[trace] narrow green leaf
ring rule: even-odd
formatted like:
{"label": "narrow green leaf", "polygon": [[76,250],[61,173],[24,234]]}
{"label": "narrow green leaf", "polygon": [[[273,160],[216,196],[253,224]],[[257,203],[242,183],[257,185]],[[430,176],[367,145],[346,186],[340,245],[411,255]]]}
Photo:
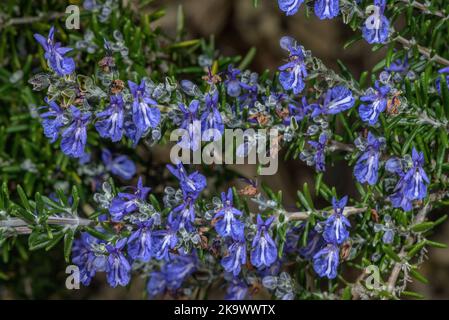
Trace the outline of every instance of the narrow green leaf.
{"label": "narrow green leaf", "polygon": [[433,247],[437,248],[444,249],[448,247],[447,244],[433,241],[427,240],[426,239],[426,244]]}
{"label": "narrow green leaf", "polygon": [[402,295],[414,298],[420,299],[424,299],[426,297],[423,295],[415,292],[409,291],[404,291],[400,294]]}
{"label": "narrow green leaf", "polygon": [[391,258],[397,262],[400,262],[401,260],[399,256],[392,250],[391,246],[385,245],[382,246],[384,252]]}
{"label": "narrow green leaf", "polygon": [[434,222],[424,222],[415,225],[411,227],[411,230],[418,233],[426,231],[434,227]]}
{"label": "narrow green leaf", "polygon": [[245,56],[240,64],[239,63],[238,69],[243,70],[247,68],[250,64],[254,58],[256,54],[257,50],[255,47],[251,47],[247,54]]}
{"label": "narrow green leaf", "polygon": [[306,198],[302,192],[298,190],[297,192],[298,198],[300,202],[308,211],[312,211],[312,208]]}
{"label": "narrow green leaf", "polygon": [[21,202],[23,206],[26,210],[31,211],[31,207],[30,206],[29,201],[23,189],[19,184],[17,187],[17,191],[19,195]]}
{"label": "narrow green leaf", "polygon": [[417,280],[425,284],[428,284],[428,280],[420,273],[414,268],[413,267],[410,271],[410,275]]}
{"label": "narrow green leaf", "polygon": [[71,251],[74,239],[74,231],[71,229],[69,229],[66,233],[64,237],[64,257],[66,262],[69,263],[70,261],[70,259]]}
{"label": "narrow green leaf", "polygon": [[414,245],[407,254],[409,258],[411,258],[415,256],[426,244],[426,240],[424,240]]}
{"label": "narrow green leaf", "polygon": [[311,209],[315,209],[312,198],[307,182],[305,182],[303,186],[303,193],[305,198]]}

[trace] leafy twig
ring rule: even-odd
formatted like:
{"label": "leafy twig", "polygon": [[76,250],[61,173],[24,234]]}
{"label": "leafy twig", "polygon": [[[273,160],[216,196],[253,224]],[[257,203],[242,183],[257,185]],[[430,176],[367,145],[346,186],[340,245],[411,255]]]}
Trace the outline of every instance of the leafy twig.
{"label": "leafy twig", "polygon": [[446,59],[436,54],[432,56],[432,50],[422,46],[416,44],[414,40],[408,40],[403,37],[398,35],[395,39],[397,41],[402,44],[405,48],[412,48],[415,44],[417,47],[419,52],[424,56],[432,61],[436,62],[443,65],[449,66],[449,60]]}
{"label": "leafy twig", "polygon": [[[92,225],[94,221],[88,219],[80,218],[68,218],[55,216],[51,216],[47,219],[46,223],[51,225],[70,226],[87,226]],[[0,220],[0,228],[10,228],[14,230],[18,234],[29,234],[32,230],[29,223],[19,218],[14,218],[12,219]]]}
{"label": "leafy twig", "polygon": [[[430,195],[428,203],[423,207],[421,209],[415,217],[412,225],[416,225],[422,223],[426,218],[428,214],[432,209],[433,207],[432,203],[436,202],[442,199],[447,195],[443,192],[441,193],[435,193]],[[403,264],[403,260],[396,262],[389,277],[387,284],[387,289],[390,293],[394,294],[395,286],[396,288],[396,283],[399,277]],[[406,252],[406,248],[415,242],[416,238],[416,234],[411,233],[406,239],[398,255],[402,260],[405,256]]]}
{"label": "leafy twig", "polygon": [[446,15],[441,11],[435,10],[437,11],[432,11],[424,4],[417,1],[402,0],[398,0],[398,1],[412,6],[417,9],[422,11],[426,14],[434,15],[439,17],[447,19],[449,17]]}
{"label": "leafy twig", "polygon": [[[301,212],[288,212],[285,214],[287,219],[290,221],[296,221],[307,220],[313,212],[314,211],[303,211]],[[365,207],[360,208],[356,207],[345,207],[343,214],[346,216],[348,216],[364,212],[368,209]]]}
{"label": "leafy twig", "polygon": [[11,26],[17,25],[30,24],[46,20],[56,20],[66,15],[66,13],[60,12],[54,12],[45,15],[37,16],[22,17],[12,18],[8,20],[4,23],[0,25],[0,30],[6,27]]}

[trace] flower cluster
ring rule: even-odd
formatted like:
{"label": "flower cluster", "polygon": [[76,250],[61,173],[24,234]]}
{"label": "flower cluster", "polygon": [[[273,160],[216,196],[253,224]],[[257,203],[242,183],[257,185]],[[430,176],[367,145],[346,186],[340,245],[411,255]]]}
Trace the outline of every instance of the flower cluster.
{"label": "flower cluster", "polygon": [[[169,293],[174,296],[191,295],[192,282],[206,287],[216,282],[227,285],[227,299],[245,299],[261,284],[280,299],[293,299],[298,288],[286,265],[292,254],[305,270],[311,266],[320,278],[335,279],[342,261],[349,260],[362,251],[365,244],[358,233],[349,235],[348,196],[337,200],[335,190],[328,187],[322,179],[329,153],[345,151],[344,159],[354,163],[353,174],[363,197],[363,206],[371,206],[376,200],[393,212],[398,208],[409,211],[426,197],[430,181],[424,170],[424,153],[413,148],[412,155],[400,159],[391,155],[398,152],[397,142],[389,139],[384,123],[393,119],[392,106],[398,103],[397,82],[410,72],[407,56],[390,64],[369,89],[364,91],[356,82],[335,75],[291,37],[282,37],[280,45],[288,54],[287,61],[278,68],[279,74],[273,77],[236,67],[229,63],[209,63],[202,84],[168,77],[159,83],[143,77],[137,82],[120,78],[111,50],[111,43],[105,41],[106,56],[99,62],[101,83],[97,86],[96,80],[74,74],[74,61],[64,55],[71,50],[54,43],[54,28],[47,39],[39,35],[34,36],[44,48],[49,68],[53,70],[45,106],[39,108],[44,134],[53,143],[61,136],[61,148],[64,154],[79,159],[79,165],[85,166],[96,143],[88,144],[89,124],[100,137],[118,145],[123,139],[129,139],[135,148],[143,139],[148,146],[163,139],[169,130],[182,130],[185,134],[176,142],[181,148],[197,151],[202,143],[221,140],[225,129],[274,128],[280,131],[279,144],[286,147],[288,156],[298,157],[317,170],[316,193],[328,201],[332,199],[333,212],[329,215],[313,208],[312,199],[306,183],[303,192],[298,193],[301,206],[308,211],[291,213],[282,208],[282,197],[261,187],[270,198],[266,199],[255,182],[238,192],[232,187],[211,202],[204,199],[211,186],[200,171],[188,172],[181,162],[166,167],[177,180],[179,188],[165,186],[163,198],[164,208],[140,176],[136,186],[119,189],[103,188],[105,194],[97,193],[94,198],[100,207],[97,226],[82,233],[73,246],[72,261],[80,267],[83,284],[88,285],[97,272],[105,272],[110,286],[127,286],[131,279],[131,273],[137,271],[147,276],[147,296],[154,297]],[[385,16],[386,2],[375,0],[362,27],[363,36],[369,43],[383,43],[388,40],[389,22]],[[125,181],[137,174],[137,167],[130,158],[103,148],[101,153],[104,169]],[[376,223],[363,225],[364,231],[383,232],[382,241],[388,245],[394,244],[396,227],[393,215],[373,218]],[[315,0],[313,9],[319,19],[332,19],[348,8],[340,6],[340,1]],[[254,133],[241,145],[236,147],[236,154],[246,156],[257,143],[268,143],[264,138]],[[279,7],[289,15],[296,13],[303,1],[279,0]],[[53,91],[62,87],[73,93],[72,98],[62,98]],[[245,200],[241,202],[242,195],[259,205],[258,212],[251,212]],[[384,189],[389,199],[377,200],[378,189]],[[354,229],[358,230],[362,215],[354,218]],[[366,211],[373,207],[360,208],[356,199],[357,212]],[[404,155],[413,144],[408,143],[403,150]],[[348,125],[346,119],[353,119],[355,124]],[[440,82],[437,78],[437,89],[441,92]],[[341,134],[340,123],[347,132]],[[88,40],[83,48],[89,48]]]}
{"label": "flower cluster", "polygon": [[320,277],[326,277],[333,280],[337,275],[337,271],[340,261],[340,252],[339,248],[349,237],[349,233],[346,227],[350,227],[350,222],[344,214],[344,209],[347,203],[348,198],[346,196],[339,200],[334,197],[332,201],[334,212],[326,220],[323,225],[309,233],[307,246],[301,248],[300,253],[304,258],[313,259],[313,268]]}
{"label": "flower cluster", "polygon": [[358,159],[356,164],[354,167],[354,175],[358,182],[363,183],[367,183],[370,185],[375,185],[378,180],[378,176],[379,164],[381,148],[384,146],[385,142],[383,138],[378,138],[368,131],[368,135],[366,143],[361,142],[359,139],[356,143],[362,151],[362,155]]}
{"label": "flower cluster", "polygon": [[35,38],[45,51],[44,57],[46,58],[48,66],[56,73],[61,76],[69,75],[74,72],[75,68],[75,63],[73,58],[68,57],[64,56],[73,49],[72,48],[66,47],[62,47],[60,42],[54,42],[55,28],[51,27],[47,38],[39,34],[34,35]]}
{"label": "flower cluster", "polygon": [[[339,15],[340,10],[339,5],[339,0],[316,0],[314,4],[314,11],[316,16],[321,20],[326,19],[331,19]],[[294,15],[298,11],[300,7],[304,0],[278,0],[278,4],[280,9],[286,13],[286,15]]]}
{"label": "flower cluster", "polygon": [[[142,136],[152,128],[156,128],[160,124],[161,116],[160,111],[157,107],[158,103],[153,99],[144,79],[138,84],[128,80],[129,90],[125,98],[120,92],[124,89],[119,79],[113,84],[118,87],[114,89],[112,87],[108,106],[102,111],[95,114],[95,127],[101,137],[109,139],[114,142],[120,141],[124,135],[131,139],[136,146]],[[46,98],[49,107],[41,107],[40,110],[47,109],[44,113],[40,114],[45,134],[52,143],[56,141],[62,128],[61,150],[67,155],[76,158],[84,157],[87,138],[87,126],[93,120],[91,111],[82,112],[79,108],[72,105],[59,105],[54,101]],[[52,26],[47,40],[41,35],[35,34],[36,40],[43,46],[48,65],[58,76],[71,75],[75,70],[75,65],[73,59],[64,56],[72,48],[61,47],[61,43],[54,43],[54,30]]]}
{"label": "flower cluster", "polygon": [[[220,237],[222,237],[228,243],[226,255],[222,259],[221,263],[225,271],[231,274],[236,278],[234,282],[241,283],[236,277],[241,273],[242,267],[247,264],[247,246],[244,229],[245,226],[243,222],[237,219],[237,216],[241,216],[242,212],[233,206],[233,198],[232,189],[229,189],[227,193],[222,192],[222,206],[217,212],[214,217],[215,225],[215,229]],[[260,270],[266,269],[273,265],[277,258],[277,248],[275,243],[269,232],[270,227],[275,217],[268,218],[265,222],[258,213],[256,221],[256,234],[252,242],[252,250],[250,256],[250,261],[253,266]]]}
{"label": "flower cluster", "polygon": [[429,179],[423,168],[424,162],[424,156],[423,152],[419,152],[413,147],[411,159],[409,158],[404,160],[397,158],[393,158],[388,160],[385,165],[386,170],[399,176],[399,179],[394,189],[394,193],[389,197],[394,208],[401,208],[405,211],[409,211],[412,210],[413,200],[421,200],[425,198],[427,194],[427,186],[429,183]]}
{"label": "flower cluster", "polygon": [[[161,225],[160,213],[147,203],[147,199],[150,189],[144,186],[140,177],[137,186],[132,193],[118,193],[110,202],[107,219],[116,224],[127,222],[133,227],[126,231],[126,236],[121,236],[113,243],[98,240],[87,233],[83,233],[82,237],[76,241],[72,251],[73,262],[80,267],[83,284],[88,285],[96,272],[106,272],[108,283],[112,286],[126,286],[130,280],[131,266],[138,262],[147,263],[154,259],[163,262],[161,269],[150,274],[148,285],[148,295],[155,295],[167,289],[178,289],[184,280],[195,270],[197,264],[195,255],[188,254],[180,247],[177,254],[171,252],[179,244],[178,231],[189,228],[193,233],[194,211],[194,201],[205,186],[205,178],[197,172],[188,175],[181,164],[176,167],[169,168],[180,181],[181,188],[186,199],[186,203],[172,209],[165,226]],[[105,230],[97,230],[101,233]]]}
{"label": "flower cluster", "polygon": [[[362,32],[363,36],[368,43],[384,43],[388,40],[390,24],[389,21],[384,14],[386,5],[386,0],[374,0],[374,4],[366,8],[366,12],[365,14],[366,18],[362,27]],[[315,0],[314,5],[314,13],[320,20],[327,19],[332,19],[336,17],[340,14],[340,0]],[[304,0],[278,0],[278,4],[281,11],[285,12],[286,16],[294,15],[299,9]],[[345,10],[355,10],[352,7]],[[359,5],[354,3],[354,7]]]}
{"label": "flower cluster", "polygon": [[[110,200],[106,219],[119,226],[125,223],[130,227],[121,230],[118,237],[109,241],[99,240],[88,233],[83,233],[80,239],[76,240],[72,253],[73,262],[80,267],[83,284],[88,285],[96,272],[106,272],[108,283],[112,286],[126,286],[129,282],[132,268],[136,268],[142,263],[148,264],[159,260],[160,269],[150,272],[147,287],[148,296],[156,296],[169,290],[176,291],[182,284],[200,265],[196,249],[189,248],[185,242],[186,234],[190,234],[190,240],[200,234],[195,218],[200,218],[196,213],[195,201],[206,185],[205,177],[198,172],[188,174],[180,162],[176,167],[169,164],[168,168],[179,181],[181,197],[176,201],[181,204],[171,207],[165,224],[161,220],[161,213],[146,201],[150,188],[143,186],[141,177],[133,193],[120,192]],[[247,245],[244,222],[237,219],[243,213],[233,206],[233,197],[232,188],[222,195],[222,204],[213,218],[217,235],[229,244],[226,252],[221,261],[224,270],[231,275],[229,292],[234,292],[233,285],[244,281],[238,277],[244,265],[246,267]],[[265,221],[257,215],[250,259],[252,265],[262,272],[274,264],[277,259],[277,247],[269,231],[274,218],[269,218]],[[97,233],[105,233],[105,230],[99,229]],[[174,203],[171,199],[166,203]],[[237,291],[233,294],[241,295]]]}
{"label": "flower cluster", "polygon": [[362,121],[366,122],[372,126],[378,123],[378,119],[380,114],[386,110],[388,102],[388,94],[390,91],[390,87],[387,85],[381,86],[377,80],[373,88],[369,89],[366,95],[359,98],[364,103],[359,106],[359,114]]}

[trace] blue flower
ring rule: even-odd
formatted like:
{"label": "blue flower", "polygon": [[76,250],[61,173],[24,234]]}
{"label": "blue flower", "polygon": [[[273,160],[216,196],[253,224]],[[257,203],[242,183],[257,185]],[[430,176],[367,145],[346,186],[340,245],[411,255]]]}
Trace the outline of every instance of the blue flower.
{"label": "blue flower", "polygon": [[241,83],[237,78],[241,73],[242,72],[238,69],[232,67],[234,66],[230,65],[229,64],[228,69],[226,76],[227,78],[224,83],[226,87],[227,93],[229,96],[234,97],[239,97],[241,93],[242,88],[241,87]]}
{"label": "blue flower", "polygon": [[409,70],[409,68],[408,55],[406,54],[403,59],[398,59],[390,63],[390,66],[385,68],[385,72],[386,71],[390,73],[406,74]]}
{"label": "blue flower", "polygon": [[152,297],[156,296],[165,292],[167,283],[166,284],[166,279],[164,273],[158,271],[154,271],[150,273],[150,276],[146,288],[149,296]]}
{"label": "blue flower", "polygon": [[314,257],[314,256],[326,243],[320,233],[314,230],[311,230],[308,234],[306,246],[302,248],[299,250],[299,254],[306,259],[310,259]]}
{"label": "blue flower", "polygon": [[338,201],[335,197],[332,198],[332,202],[334,213],[328,217],[325,223],[323,235],[324,240],[328,243],[331,243],[339,245],[348,239],[349,235],[349,231],[345,227],[350,227],[350,223],[348,219],[343,215],[344,208],[346,205],[348,199],[347,195]]}
{"label": "blue flower", "polygon": [[115,245],[107,245],[107,249],[109,253],[106,269],[107,275],[107,280],[108,284],[112,287],[116,287],[118,285],[122,286],[126,286],[129,282],[131,277],[131,266],[127,258],[123,255],[122,251],[127,242],[127,238],[123,238],[118,241]]}
{"label": "blue flower", "polygon": [[77,108],[73,106],[70,106],[72,117],[72,121],[70,125],[63,131],[62,136],[61,145],[61,149],[65,154],[73,157],[78,158],[84,155],[84,150],[87,140],[87,136],[86,127],[90,120],[91,113],[89,112],[83,113]]}
{"label": "blue flower", "polygon": [[270,217],[264,222],[259,213],[257,216],[257,232],[252,244],[253,250],[251,253],[251,264],[257,268],[268,267],[272,265],[276,261],[277,257],[277,249],[273,239],[270,235],[268,231],[270,226],[274,219],[274,217]]}
{"label": "blue flower", "polygon": [[383,232],[382,241],[386,244],[391,244],[394,240],[395,232],[395,228],[390,215],[386,214],[384,217],[384,224],[375,224],[374,226],[374,230],[376,233],[379,232]]}
{"label": "blue flower", "polygon": [[287,16],[294,15],[299,9],[304,0],[278,0],[278,4],[281,11],[285,12]]}
{"label": "blue flower", "polygon": [[174,249],[178,242],[178,237],[177,239],[176,233],[179,228],[175,221],[167,225],[167,229],[161,230],[153,231],[153,248],[154,250],[153,255],[156,259],[161,260],[169,260],[169,250]]}
{"label": "blue flower", "polygon": [[91,154],[89,153],[84,153],[79,159],[78,157],[78,162],[80,165],[84,165],[90,162],[91,160]]}
{"label": "blue flower", "polygon": [[383,235],[382,240],[385,244],[391,244],[393,242],[395,233],[394,230],[390,229],[386,229]]}
{"label": "blue flower", "polygon": [[337,275],[337,270],[339,263],[339,248],[334,244],[328,244],[326,247],[322,248],[319,252],[314,255],[313,260],[313,266],[316,273],[321,277],[326,277],[329,279],[334,279]]}
{"label": "blue flower", "polygon": [[180,125],[180,129],[184,129],[184,133],[181,138],[178,144],[181,148],[188,149],[195,151],[199,149],[201,144],[201,122],[198,115],[198,111],[200,103],[198,100],[192,100],[188,108],[182,103],[179,104],[179,108],[183,114],[183,119]]}
{"label": "blue flower", "polygon": [[64,124],[64,112],[55,101],[50,101],[46,96],[45,101],[49,107],[43,106],[38,109],[47,109],[47,111],[39,115],[42,119],[42,125],[44,130],[44,134],[50,141],[52,143],[56,141],[58,137],[60,129]]}
{"label": "blue flower", "polygon": [[128,156],[124,155],[120,155],[114,158],[112,156],[111,152],[107,149],[102,149],[102,160],[105,165],[107,170],[125,180],[130,180],[136,173],[136,165]]}
{"label": "blue flower", "polygon": [[394,158],[390,158],[385,164],[385,169],[389,172],[399,175],[401,178],[404,174],[404,170],[403,163],[402,159],[396,158],[398,157],[392,157]]}
{"label": "blue flower", "polygon": [[215,141],[220,140],[224,131],[224,125],[222,117],[220,112],[218,109],[218,91],[216,90],[212,93],[207,93],[205,99],[206,111],[202,114],[201,119],[202,140],[205,141]]}
{"label": "blue flower", "polygon": [[412,200],[421,200],[425,198],[427,194],[427,184],[430,182],[423,168],[424,162],[424,155],[422,152],[418,152],[414,147],[412,153],[412,158],[413,164],[411,169],[407,172],[403,178],[405,186],[404,192],[406,197]]}
{"label": "blue flower", "polygon": [[246,107],[251,108],[253,107],[256,101],[258,101],[259,84],[258,83],[258,74],[253,72],[254,73],[251,73],[248,81],[246,82],[240,82],[240,86],[245,90],[245,93],[241,94],[239,98],[240,103],[240,107],[242,108]]}
{"label": "blue flower", "polygon": [[315,167],[316,171],[320,172],[324,172],[325,170],[325,148],[327,141],[327,136],[325,133],[321,133],[318,141],[308,141],[308,143],[314,150],[313,160],[315,164]]}
{"label": "blue flower", "polygon": [[301,98],[303,99],[301,104],[294,101],[292,101],[288,104],[289,116],[283,119],[285,120],[283,121],[285,125],[290,125],[292,118],[294,118],[295,119],[297,123],[304,119],[305,116],[311,111],[311,107],[310,106],[307,102],[306,97]]}
{"label": "blue flower", "polygon": [[100,249],[104,244],[104,242],[92,236],[86,232],[82,232],[79,239],[75,239],[72,249],[72,262],[79,267],[80,271],[80,280],[83,285],[87,286],[90,284],[91,280],[97,272],[102,272],[106,270],[107,256]]}
{"label": "blue flower", "polygon": [[206,178],[198,172],[195,172],[188,175],[180,161],[176,167],[169,165],[166,166],[172,174],[179,180],[181,189],[183,193],[183,201],[180,205],[173,209],[169,216],[169,221],[176,222],[177,228],[184,228],[188,231],[193,231],[193,225],[195,218],[195,202],[201,192],[206,186]]}
{"label": "blue flower", "polygon": [[123,135],[124,115],[124,102],[122,97],[119,93],[119,95],[114,95],[110,97],[110,102],[109,107],[105,110],[96,114],[98,120],[95,124],[95,128],[99,133],[101,137],[106,138],[110,138],[113,142],[117,142],[121,140]]}
{"label": "blue flower", "polygon": [[390,201],[392,202],[392,206],[395,208],[401,208],[405,211],[411,211],[413,207],[412,204],[412,200],[411,200],[405,196],[405,189],[406,185],[400,180],[396,186],[395,189],[394,193],[390,196]]}
{"label": "blue flower", "polygon": [[128,253],[131,258],[137,260],[144,262],[149,262],[152,256],[153,251],[152,244],[152,232],[153,220],[152,219],[136,223],[138,229],[132,233],[128,239]]}
{"label": "blue flower", "polygon": [[339,15],[339,0],[316,0],[314,6],[315,15],[321,20],[326,19],[331,19]]}
{"label": "blue flower", "polygon": [[386,0],[374,0],[373,12],[365,21],[362,28],[362,32],[363,36],[367,42],[371,44],[376,43],[384,43],[388,40],[390,21],[385,17],[384,12],[386,4]]}
{"label": "blue flower", "polygon": [[385,167],[387,171],[398,174],[400,178],[396,185],[394,192],[390,197],[393,207],[397,208],[401,207],[404,211],[408,211],[412,210],[412,202],[415,200],[421,200],[425,198],[427,194],[427,186],[430,182],[423,168],[424,162],[424,156],[422,152],[418,152],[414,147],[412,153],[412,166],[405,173],[401,160],[396,158],[389,159],[386,164]]}
{"label": "blue flower", "polygon": [[161,117],[160,110],[156,107],[150,107],[150,105],[157,105],[156,101],[150,98],[146,91],[145,81],[143,79],[139,85],[131,81],[128,81],[129,88],[131,93],[133,97],[133,111],[132,113],[133,121],[137,128],[142,132],[144,132],[151,127],[154,128],[159,124]]}
{"label": "blue flower", "polygon": [[378,138],[369,132],[368,133],[367,143],[366,145],[354,168],[354,174],[358,182],[363,183],[367,182],[370,185],[375,185],[378,179],[378,175],[380,152],[381,146],[385,143],[383,138]]}
{"label": "blue flower", "polygon": [[342,85],[339,85],[329,89],[326,93],[322,105],[317,105],[314,109],[311,116],[315,117],[321,114],[326,114],[330,115],[337,114],[341,112],[345,111],[353,107],[355,100],[352,94],[351,90]]}
{"label": "blue flower", "polygon": [[54,27],[51,27],[47,38],[39,34],[34,34],[34,37],[43,48],[45,51],[45,57],[47,61],[48,66],[60,76],[71,74],[75,69],[75,63],[73,59],[65,56],[73,48],[65,47],[61,47],[61,43],[58,42],[54,43]]}
{"label": "blue flower", "polygon": [[145,200],[147,196],[151,189],[143,186],[142,178],[139,177],[138,183],[134,193],[119,193],[111,202],[109,209],[111,216],[113,221],[117,222],[122,220],[124,216],[133,212],[137,210],[139,202]]}
{"label": "blue flower", "polygon": [[300,235],[299,233],[301,229],[301,227],[293,226],[288,229],[286,234],[285,237],[285,242],[283,248],[283,254],[288,254],[297,253],[298,249],[298,245],[300,240]]}
{"label": "blue flower", "polygon": [[168,218],[170,222],[175,221],[179,228],[183,228],[189,231],[193,231],[193,224],[195,220],[195,212],[194,199],[187,195],[182,203],[171,211]]}
{"label": "blue flower", "polygon": [[[440,74],[446,75],[445,78],[446,78],[446,82],[449,89],[449,74],[448,76],[449,71],[449,67],[446,67],[441,69],[437,72]],[[441,93],[441,80],[439,76],[436,80],[436,86],[439,93],[440,95]]]}
{"label": "blue flower", "polygon": [[125,135],[133,142],[133,147],[135,147],[138,143],[144,133],[144,131],[140,130],[131,119],[127,120],[126,120],[124,124],[125,131]]}
{"label": "blue flower", "polygon": [[388,102],[388,94],[390,91],[390,87],[386,85],[384,86],[380,86],[378,81],[376,81],[374,89],[371,88],[371,91],[367,94],[359,98],[363,102],[370,102],[367,104],[361,104],[359,108],[359,113],[362,121],[367,122],[371,125],[375,125],[378,121],[379,115],[386,109]]}
{"label": "blue flower", "polygon": [[222,237],[231,237],[235,240],[244,239],[244,224],[240,221],[236,219],[236,216],[242,215],[242,212],[233,207],[233,198],[232,189],[229,187],[227,195],[223,192],[221,196],[223,204],[223,208],[219,209],[213,219],[220,219],[215,223],[215,228],[218,234]]}
{"label": "blue flower", "polygon": [[164,293],[167,289],[174,291],[180,288],[185,280],[197,269],[197,259],[196,255],[188,255],[183,253],[178,255],[172,254],[170,256],[170,263],[163,264],[160,271],[155,271],[151,272],[149,280],[147,284],[147,291],[150,297],[152,297]]}
{"label": "blue flower", "polygon": [[244,300],[248,293],[248,287],[244,282],[237,278],[233,278],[229,285],[228,290],[227,288],[225,299],[228,300]]}
{"label": "blue flower", "polygon": [[226,272],[232,273],[235,277],[239,274],[241,270],[241,266],[246,264],[246,244],[243,238],[239,241],[235,241],[229,246],[227,251],[227,255],[222,258],[221,263]]}
{"label": "blue flower", "polygon": [[292,90],[295,95],[301,93],[305,86],[304,78],[307,77],[307,72],[304,60],[304,55],[302,47],[291,37],[281,37],[280,44],[281,48],[289,52],[289,62],[278,68],[281,72],[279,76],[279,80],[282,86],[286,90]]}
{"label": "blue flower", "polygon": [[195,200],[206,186],[206,179],[203,175],[196,171],[188,175],[181,161],[175,167],[171,165],[167,165],[167,167],[172,174],[180,181],[180,185],[182,190],[185,197],[188,196]]}
{"label": "blue flower", "polygon": [[163,268],[167,284],[167,288],[171,290],[176,290],[180,288],[185,280],[196,270],[197,266],[197,260],[196,255],[192,254],[188,255],[184,253],[179,255],[173,255],[170,263],[165,264]]}

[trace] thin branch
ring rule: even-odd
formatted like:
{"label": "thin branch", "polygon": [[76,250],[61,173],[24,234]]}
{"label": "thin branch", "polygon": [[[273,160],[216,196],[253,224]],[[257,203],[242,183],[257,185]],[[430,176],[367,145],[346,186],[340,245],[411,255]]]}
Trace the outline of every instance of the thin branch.
{"label": "thin branch", "polygon": [[12,18],[8,20],[3,24],[0,24],[0,30],[3,28],[10,26],[26,24],[30,24],[46,20],[56,20],[65,16],[66,14],[67,13],[58,12],[54,12],[45,15],[37,16],[20,17],[16,18]]}
{"label": "thin branch", "polygon": [[444,13],[441,11],[435,10],[437,11],[431,11],[426,5],[421,3],[417,1],[402,0],[398,0],[398,1],[408,5],[412,6],[417,9],[422,11],[426,14],[433,15],[446,19],[449,17]]}
{"label": "thin branch", "polygon": [[[29,223],[19,218],[14,218],[12,219],[0,220],[0,228],[12,228],[15,234],[30,234],[32,230]],[[68,218],[55,216],[51,216],[47,218],[47,223],[51,225],[70,226],[87,226],[91,225],[94,221],[88,219],[78,218]]]}
{"label": "thin branch", "polygon": [[[387,284],[387,289],[389,292],[394,294],[394,290],[402,268],[403,262],[399,261],[400,262],[396,262],[389,277]],[[433,206],[429,203],[421,209],[415,217],[413,224],[414,225],[421,223],[426,219],[427,215],[431,210]],[[401,249],[399,256],[402,260],[406,254],[406,247],[414,243],[416,238],[415,234],[410,234],[406,239],[404,244]]]}
{"label": "thin branch", "polygon": [[356,149],[355,148],[354,146],[350,144],[346,144],[338,141],[332,140],[329,147],[328,148],[331,152],[333,151],[342,150],[340,151],[352,152]]}
{"label": "thin branch", "polygon": [[432,61],[436,62],[443,65],[449,66],[449,60],[446,59],[436,54],[432,56],[432,51],[429,49],[425,47],[418,45],[413,41],[412,40],[408,40],[401,36],[397,36],[394,40],[398,41],[400,43],[406,48],[412,48],[415,44],[417,47],[419,52],[424,56]]}
{"label": "thin branch", "polygon": [[[290,221],[296,221],[307,220],[313,212],[314,211],[304,211],[302,212],[288,212],[285,214],[287,219]],[[345,207],[343,213],[346,216],[348,216],[364,212],[368,209],[364,207],[363,208],[353,207]],[[325,211],[320,211],[323,212]]]}
{"label": "thin branch", "polygon": [[[436,202],[441,200],[447,196],[447,192],[439,192],[430,195],[428,203],[422,208],[415,217],[412,225],[415,225],[424,222],[428,214],[433,208],[432,203]],[[394,290],[402,268],[403,262],[399,261],[400,262],[396,262],[389,277],[387,284],[387,289],[389,292],[394,294]],[[404,244],[401,249],[398,255],[402,260],[406,254],[406,248],[412,244],[416,241],[416,235],[412,233],[405,240]]]}

